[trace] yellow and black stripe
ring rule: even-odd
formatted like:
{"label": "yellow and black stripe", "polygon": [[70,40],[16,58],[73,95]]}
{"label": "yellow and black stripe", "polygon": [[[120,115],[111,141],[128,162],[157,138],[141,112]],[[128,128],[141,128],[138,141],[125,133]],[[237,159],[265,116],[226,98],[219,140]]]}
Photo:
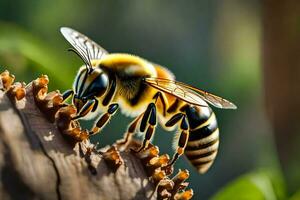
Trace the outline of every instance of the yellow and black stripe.
{"label": "yellow and black stripe", "polygon": [[[158,105],[158,109],[161,114],[163,110],[166,110],[167,116],[161,115],[169,120],[164,124],[162,124],[164,128],[169,128],[179,123],[183,116],[186,116],[188,123],[188,139],[187,143],[184,147],[184,154],[188,159],[194,167],[196,167],[199,173],[205,173],[210,167],[212,165],[217,154],[219,142],[219,131],[216,117],[211,108],[207,104],[207,107],[201,107],[188,104],[172,96],[162,92],[166,97],[166,104],[169,106],[163,105]],[[157,74],[159,78],[166,78],[170,79],[172,78],[168,71],[166,71],[164,67],[156,66]],[[180,147],[180,137],[178,142],[177,147]],[[174,161],[177,159],[176,157]]]}
{"label": "yellow and black stripe", "polygon": [[213,162],[216,157],[218,149],[219,143],[219,131],[216,118],[213,112],[210,107],[185,106],[184,110],[189,122],[190,129],[188,142],[184,153],[193,166],[195,166],[200,173],[205,173],[209,169]]}

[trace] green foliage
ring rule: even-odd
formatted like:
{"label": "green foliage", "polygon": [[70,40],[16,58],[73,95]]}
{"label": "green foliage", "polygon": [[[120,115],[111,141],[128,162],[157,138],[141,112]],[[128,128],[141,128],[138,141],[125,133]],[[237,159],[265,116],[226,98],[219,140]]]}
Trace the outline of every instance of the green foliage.
{"label": "green foliage", "polygon": [[[78,66],[80,65],[78,63],[75,65],[75,63],[70,61],[72,59],[64,59],[62,52],[55,50],[54,46],[50,45],[45,41],[25,31],[18,26],[6,23],[0,23],[0,57],[2,61],[1,65],[7,69],[11,70],[11,72],[17,76],[23,77],[26,73],[28,77],[28,81],[33,79],[42,74],[48,74],[51,78],[51,87],[56,88],[65,89],[70,87],[73,77],[70,73],[71,71],[74,75],[75,70],[71,70],[71,66]],[[9,66],[5,66],[7,62]],[[6,62],[4,61],[9,60]]]}
{"label": "green foliage", "polygon": [[300,198],[300,190],[294,194],[290,199],[291,200],[299,200]]}
{"label": "green foliage", "polygon": [[281,177],[277,172],[273,172],[265,170],[254,172],[240,177],[231,183],[230,183],[211,199],[216,200],[238,199],[241,200],[270,200],[285,199],[285,192],[284,185],[282,181]]}

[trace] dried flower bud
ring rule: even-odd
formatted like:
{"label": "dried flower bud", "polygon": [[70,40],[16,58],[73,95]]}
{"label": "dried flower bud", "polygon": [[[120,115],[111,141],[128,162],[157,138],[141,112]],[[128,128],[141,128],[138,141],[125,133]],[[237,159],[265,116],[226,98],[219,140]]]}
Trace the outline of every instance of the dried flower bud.
{"label": "dried flower bud", "polygon": [[165,172],[160,169],[156,169],[152,175],[151,177],[153,181],[155,184],[156,185],[162,180],[165,178],[166,178],[166,176]]}
{"label": "dried flower bud", "polygon": [[172,197],[175,197],[176,194],[187,187],[188,185],[188,183],[187,182],[183,182],[189,177],[189,173],[188,170],[184,169],[186,170],[179,170],[179,171],[172,179],[173,183],[174,181],[174,186],[172,190],[173,191],[170,191],[172,195]]}
{"label": "dried flower bud", "polygon": [[0,74],[0,78],[2,83],[2,85],[0,89],[8,90],[11,86],[13,83],[15,79],[15,76],[10,74],[9,71],[6,70]]}
{"label": "dried flower bud", "polygon": [[171,179],[173,180],[175,184],[179,184],[185,181],[189,176],[189,171],[185,169],[186,170],[179,170],[179,171],[176,176]]}
{"label": "dried flower bud", "polygon": [[157,195],[157,199],[160,200],[170,199],[171,197],[170,191],[169,193],[165,188],[164,190],[160,191]]}
{"label": "dried flower bud", "polygon": [[193,191],[194,190],[190,189],[185,191],[177,193],[174,197],[175,200],[190,200],[193,196]]}
{"label": "dried flower bud", "polygon": [[118,169],[123,163],[123,159],[121,157],[119,152],[118,152],[116,147],[115,146],[111,146],[113,147],[110,147],[107,151],[103,153],[103,158],[110,167],[114,170]]}
{"label": "dried flower bud", "polygon": [[159,153],[159,148],[157,146],[149,145],[150,146],[146,149],[138,153],[137,156],[142,159],[148,160],[154,157],[156,157]]}
{"label": "dried flower bud", "polygon": [[45,115],[49,121],[54,122],[55,120],[55,116],[58,111],[61,107],[64,107],[62,95],[58,92],[60,91],[55,91],[48,93],[48,85],[49,81],[48,76],[44,75],[43,75],[39,78],[38,78],[32,82],[32,90],[35,102],[38,107]]}
{"label": "dried flower bud", "polygon": [[25,83],[23,83],[17,82],[13,84],[9,87],[11,88],[7,88],[7,93],[8,97],[12,100],[10,101],[19,101],[25,97],[26,93],[25,87]]}
{"label": "dried flower bud", "polygon": [[157,191],[159,193],[164,190],[170,191],[172,190],[174,186],[174,182],[171,180],[167,178],[168,179],[165,179],[161,180],[158,186]]}

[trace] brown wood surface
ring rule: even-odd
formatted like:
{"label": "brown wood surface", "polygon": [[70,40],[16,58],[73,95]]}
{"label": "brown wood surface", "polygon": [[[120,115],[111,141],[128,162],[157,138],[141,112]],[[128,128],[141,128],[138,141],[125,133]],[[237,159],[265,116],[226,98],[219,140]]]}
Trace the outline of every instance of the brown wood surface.
{"label": "brown wood surface", "polygon": [[93,166],[96,168],[97,174],[95,175],[89,170],[87,162],[80,156],[77,144],[74,148],[69,144],[58,130],[55,124],[49,122],[36,106],[32,94],[32,87],[28,85],[26,97],[19,101],[18,100],[15,107],[4,93],[0,90],[0,195],[0,199],[70,199],[74,200],[79,199],[114,199],[118,200],[135,199],[156,199],[155,186],[148,178],[140,159],[127,150],[120,153],[124,162],[117,170],[113,170],[102,158],[100,155],[94,154],[91,156]]}

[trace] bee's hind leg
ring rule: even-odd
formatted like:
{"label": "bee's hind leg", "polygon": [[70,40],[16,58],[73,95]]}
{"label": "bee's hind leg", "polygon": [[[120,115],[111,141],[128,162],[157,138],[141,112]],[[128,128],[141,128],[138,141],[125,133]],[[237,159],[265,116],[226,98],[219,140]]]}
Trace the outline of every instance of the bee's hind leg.
{"label": "bee's hind leg", "polygon": [[183,154],[188,141],[189,135],[189,126],[186,115],[181,113],[179,113],[175,115],[166,123],[167,128],[169,126],[171,126],[175,125],[181,118],[180,129],[181,131],[180,136],[178,141],[178,145],[176,151],[176,152],[173,156],[172,160],[169,162],[168,166],[172,166],[181,155]]}

